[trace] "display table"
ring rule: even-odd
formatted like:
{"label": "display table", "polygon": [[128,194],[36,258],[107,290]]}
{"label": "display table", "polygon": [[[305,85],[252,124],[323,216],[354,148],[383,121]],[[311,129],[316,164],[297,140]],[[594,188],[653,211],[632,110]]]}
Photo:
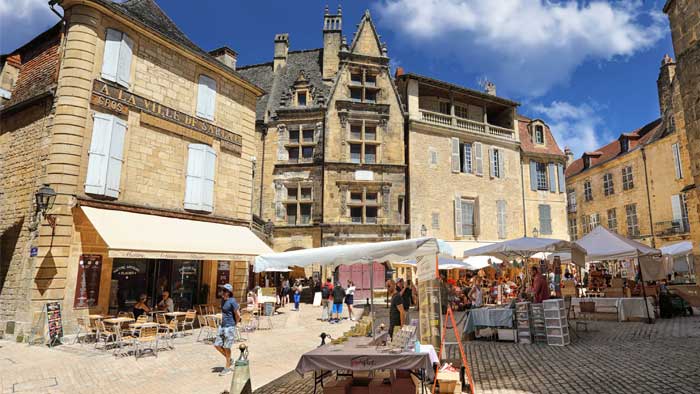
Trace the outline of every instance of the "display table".
{"label": "display table", "polygon": [[[641,297],[623,298],[594,298],[572,298],[571,304],[575,313],[580,313],[579,302],[594,302],[596,305],[596,311],[601,313],[612,312],[617,314],[618,321],[627,321],[630,317],[641,318],[647,318],[647,312],[645,308],[644,301]],[[647,297],[647,305],[650,317],[654,319],[654,312],[653,297]]]}
{"label": "display table", "polygon": [[512,328],[513,326],[514,309],[506,307],[501,308],[489,307],[470,309],[464,329],[464,333],[468,334],[475,331],[477,327],[505,327]]}

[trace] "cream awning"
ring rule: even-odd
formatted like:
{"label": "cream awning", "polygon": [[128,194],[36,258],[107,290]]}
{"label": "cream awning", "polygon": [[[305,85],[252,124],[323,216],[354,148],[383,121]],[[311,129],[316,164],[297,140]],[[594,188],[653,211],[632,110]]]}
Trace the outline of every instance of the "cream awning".
{"label": "cream awning", "polygon": [[186,260],[248,260],[248,256],[254,256],[274,252],[249,229],[245,227],[183,219],[88,207],[80,207],[108,246],[110,257],[133,258],[148,258]]}

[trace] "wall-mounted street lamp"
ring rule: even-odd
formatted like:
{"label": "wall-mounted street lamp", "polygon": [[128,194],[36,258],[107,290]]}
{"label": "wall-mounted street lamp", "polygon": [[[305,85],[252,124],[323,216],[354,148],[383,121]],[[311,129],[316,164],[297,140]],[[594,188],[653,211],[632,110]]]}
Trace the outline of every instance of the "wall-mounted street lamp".
{"label": "wall-mounted street lamp", "polygon": [[56,219],[55,215],[47,214],[53,207],[57,194],[48,184],[45,184],[36,192],[35,197],[38,214],[40,212],[43,217],[45,217],[50,226],[55,230],[56,223]]}
{"label": "wall-mounted street lamp", "polygon": [[274,224],[273,223],[269,218],[268,221],[263,225],[263,229],[264,233],[268,236],[271,236],[273,231]]}
{"label": "wall-mounted street lamp", "polygon": [[420,232],[421,237],[425,237],[427,234],[427,229],[425,225],[421,225]]}
{"label": "wall-mounted street lamp", "polygon": [[535,227],[532,232],[534,238],[538,238],[539,234],[539,232],[537,228]]}

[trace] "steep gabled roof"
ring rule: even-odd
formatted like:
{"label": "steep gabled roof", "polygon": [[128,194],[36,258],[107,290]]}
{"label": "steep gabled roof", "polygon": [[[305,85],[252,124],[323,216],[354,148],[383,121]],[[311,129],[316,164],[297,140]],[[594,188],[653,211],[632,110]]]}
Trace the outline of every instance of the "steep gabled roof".
{"label": "steep gabled roof", "polygon": [[[629,138],[629,152],[633,151],[657,139],[656,137],[665,130],[663,129],[661,119],[657,119],[629,133],[622,133],[621,135]],[[628,152],[622,152],[619,138],[594,151],[586,153],[590,158],[590,165],[589,169],[610,161]],[[577,175],[587,170],[584,167],[583,158],[581,157],[570,164],[567,168],[565,174],[568,177]]]}
{"label": "steep gabled roof", "polygon": [[518,129],[522,151],[526,153],[553,155],[566,157],[558,145],[548,125],[543,122],[544,127],[545,141],[544,145],[534,143],[528,127],[534,120],[518,114]]}
{"label": "steep gabled roof", "polygon": [[382,45],[379,39],[379,37],[371,17],[369,10],[365,10],[363,16],[353,37],[353,39],[349,49],[351,53],[359,53],[357,46],[360,40],[368,39],[372,41],[376,44],[377,53],[366,53],[363,55],[376,56],[382,56]]}

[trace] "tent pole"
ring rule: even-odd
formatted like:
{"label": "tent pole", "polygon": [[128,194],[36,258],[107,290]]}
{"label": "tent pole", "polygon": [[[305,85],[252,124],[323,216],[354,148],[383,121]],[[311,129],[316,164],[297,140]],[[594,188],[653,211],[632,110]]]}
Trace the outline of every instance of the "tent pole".
{"label": "tent pole", "polygon": [[376,329],[375,325],[374,302],[374,260],[371,260],[370,265],[370,315],[372,323],[372,331],[373,339],[376,339]]}
{"label": "tent pole", "polygon": [[643,300],[647,317],[647,322],[648,324],[652,324],[652,320],[651,320],[648,306],[646,293],[645,288],[645,282],[644,282],[641,264],[641,260],[637,257],[638,266],[639,270],[640,278],[642,289]]}

